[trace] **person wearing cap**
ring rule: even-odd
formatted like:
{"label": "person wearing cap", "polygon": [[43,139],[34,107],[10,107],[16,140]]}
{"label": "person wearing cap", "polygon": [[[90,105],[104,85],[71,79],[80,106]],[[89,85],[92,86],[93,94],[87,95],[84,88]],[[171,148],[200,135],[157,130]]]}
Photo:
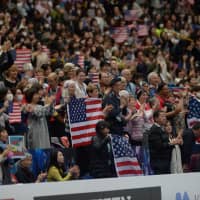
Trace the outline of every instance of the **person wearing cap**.
{"label": "person wearing cap", "polygon": [[120,101],[120,97],[119,94],[121,87],[121,79],[120,77],[116,77],[112,79],[110,84],[112,89],[111,90],[110,94],[109,92],[108,94],[103,101],[103,108],[107,107],[105,106],[107,105],[111,105],[113,106],[112,110],[108,113],[106,117],[106,121],[110,124],[110,130],[111,134],[124,135],[124,126],[126,125],[126,121],[124,117],[122,116],[126,116],[127,112],[127,108],[124,101]]}
{"label": "person wearing cap", "polygon": [[25,152],[23,157],[17,163],[17,170],[15,174],[15,176],[17,180],[18,183],[34,183],[34,182],[38,183],[44,181],[47,176],[47,173],[40,173],[36,179],[33,173],[30,169],[32,165],[32,155],[30,153],[26,152]]}
{"label": "person wearing cap", "polygon": [[96,136],[93,137],[92,140],[90,155],[90,176],[94,177],[95,178],[101,178],[116,177],[116,173],[114,165],[114,161],[113,156],[111,144],[111,139],[109,135],[110,131],[109,125],[106,121],[102,120],[103,121],[99,121],[96,125]]}

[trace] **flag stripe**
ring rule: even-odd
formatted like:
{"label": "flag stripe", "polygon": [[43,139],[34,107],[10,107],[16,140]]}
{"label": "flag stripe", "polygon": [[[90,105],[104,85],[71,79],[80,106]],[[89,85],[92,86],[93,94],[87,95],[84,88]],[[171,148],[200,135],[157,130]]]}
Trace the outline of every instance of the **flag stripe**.
{"label": "flag stripe", "polygon": [[72,130],[75,131],[80,130],[84,130],[86,128],[90,128],[94,126],[95,127],[97,122],[100,120],[98,119],[99,120],[95,120],[87,122],[88,121],[84,122],[80,122],[77,124],[78,123],[72,124],[70,125]]}
{"label": "flag stripe", "polygon": [[128,161],[120,162],[120,160],[117,164],[118,167],[130,165],[133,165],[138,166],[138,161]]}
{"label": "flag stripe", "polygon": [[132,174],[137,175],[141,175],[142,174],[142,170],[121,170],[120,172],[119,170],[119,175],[121,176],[125,176],[134,175]]}
{"label": "flag stripe", "polygon": [[93,132],[95,129],[96,125],[94,124],[90,124],[92,125],[87,125],[83,127],[79,127],[81,128],[77,127],[70,130],[73,131],[73,135],[75,135],[75,136],[80,134],[84,134],[86,131],[87,129],[87,133]]}
{"label": "flag stripe", "polygon": [[85,102],[87,106],[88,105],[90,105],[97,104],[94,106],[99,107],[100,107],[99,104],[101,104],[102,101],[98,99],[92,98],[90,98],[92,99]]}
{"label": "flag stripe", "polygon": [[[133,165],[127,165],[129,166],[125,166],[119,167],[117,166],[119,170],[120,171],[129,170],[133,170]],[[141,170],[140,166],[138,165],[136,166],[134,166],[134,170]]]}
{"label": "flag stripe", "polygon": [[74,143],[73,145],[75,148],[85,146],[87,146],[91,144],[91,139],[90,141],[86,141],[86,142],[81,141],[78,143]]}
{"label": "flag stripe", "polygon": [[81,134],[72,136],[72,139],[76,140],[77,139],[85,138],[86,137],[95,136],[96,134],[95,130],[94,128],[93,132],[92,132],[85,134]]}

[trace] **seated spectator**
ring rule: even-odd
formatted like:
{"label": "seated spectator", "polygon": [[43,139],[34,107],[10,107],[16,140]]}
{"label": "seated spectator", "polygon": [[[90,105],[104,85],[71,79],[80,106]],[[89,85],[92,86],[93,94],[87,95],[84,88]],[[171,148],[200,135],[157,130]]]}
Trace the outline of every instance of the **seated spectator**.
{"label": "seated spectator", "polygon": [[76,165],[75,165],[70,168],[69,169],[67,173],[66,171],[64,157],[62,152],[58,150],[54,149],[51,153],[50,158],[50,163],[48,168],[47,177],[47,181],[65,181],[73,179],[77,179],[79,176],[80,170],[79,172],[79,167]]}
{"label": "seated spectator", "polygon": [[47,175],[46,173],[41,173],[35,178],[33,173],[30,169],[32,165],[32,155],[28,153],[25,153],[25,155],[22,159],[18,161],[17,166],[17,170],[15,174],[15,175],[17,179],[18,183],[34,183],[34,182],[38,183],[44,181]]}
{"label": "seated spectator", "polygon": [[48,98],[44,106],[39,105],[40,96],[39,92],[37,88],[33,86],[34,87],[32,87],[26,91],[26,99],[29,104],[26,105],[24,110],[28,113],[28,128],[29,126],[27,142],[28,142],[28,148],[50,148],[50,144],[49,133],[47,125],[46,116],[50,116],[54,112],[53,103],[55,99],[53,95],[49,98]]}

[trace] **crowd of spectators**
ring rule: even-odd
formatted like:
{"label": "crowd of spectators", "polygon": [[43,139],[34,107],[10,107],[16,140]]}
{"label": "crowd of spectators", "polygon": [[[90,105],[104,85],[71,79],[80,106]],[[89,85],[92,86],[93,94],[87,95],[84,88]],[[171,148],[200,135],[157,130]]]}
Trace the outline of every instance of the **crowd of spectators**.
{"label": "crowd of spectators", "polygon": [[[192,129],[188,129],[187,118],[189,98],[193,97],[200,101],[200,0],[172,0],[168,1],[154,0],[48,0],[1,0],[0,5],[0,136],[0,183],[11,183],[8,177],[8,167],[12,148],[10,146],[4,147],[7,142],[7,137],[11,135],[23,135],[25,139],[26,149],[44,149],[53,148],[48,173],[39,173],[36,178],[29,169],[31,158],[29,154],[22,160],[18,162],[18,167],[25,168],[25,175],[20,170],[16,175],[18,182],[40,182],[44,180],[57,181],[75,179],[86,174],[96,178],[111,177],[115,176],[109,144],[108,133],[120,135],[128,138],[137,156],[138,162],[143,163],[141,154],[144,141],[144,134],[148,132],[148,138],[151,168],[154,174],[170,173],[170,167],[173,148],[181,146],[182,153],[182,167],[184,172],[190,170],[190,160],[195,139],[200,136],[200,126],[198,122]],[[53,147],[53,141],[57,138],[63,148],[72,148],[72,143],[66,105],[74,98],[101,98],[105,122],[102,122],[102,131],[97,128],[97,136],[93,138],[91,147],[76,148],[76,165],[69,168],[67,175],[63,163],[63,153]],[[18,55],[20,49],[22,54]]]}

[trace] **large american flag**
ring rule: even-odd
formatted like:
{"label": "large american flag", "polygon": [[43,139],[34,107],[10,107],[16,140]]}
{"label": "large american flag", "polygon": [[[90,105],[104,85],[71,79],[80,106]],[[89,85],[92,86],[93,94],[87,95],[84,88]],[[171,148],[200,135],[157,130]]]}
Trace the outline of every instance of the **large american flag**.
{"label": "large american flag", "polygon": [[86,98],[82,98],[76,99],[78,98],[72,98],[68,105],[68,116],[72,141],[73,147],[86,146],[90,144],[91,144],[91,138],[96,135],[95,129],[97,122],[103,119],[104,118],[102,110],[102,100],[98,98],[90,98],[84,99]]}
{"label": "large american flag", "polygon": [[124,26],[120,27],[116,27],[111,30],[111,35],[113,39],[114,39],[116,43],[121,43],[125,42],[128,38],[128,27]]}
{"label": "large american flag", "polygon": [[191,96],[189,100],[189,103],[188,108],[189,112],[187,116],[187,123],[189,128],[191,128],[196,122],[200,121],[200,100],[193,96]]}
{"label": "large american flag", "polygon": [[131,21],[139,19],[138,18],[138,10],[136,9],[132,9],[134,10],[126,10],[124,14],[124,19],[127,21]]}
{"label": "large american flag", "polygon": [[20,123],[21,121],[21,109],[20,105],[16,102],[13,102],[12,106],[11,104],[11,108],[9,114],[9,123],[11,124],[16,123]]}
{"label": "large american flag", "polygon": [[23,67],[24,64],[27,63],[31,63],[31,50],[26,48],[22,48],[20,49],[16,49],[16,59],[14,63],[15,64],[17,65],[19,70],[21,71]]}
{"label": "large american flag", "polygon": [[116,135],[113,135],[111,136],[112,140],[112,146],[114,158],[115,163],[116,171],[119,177],[126,176],[136,176],[143,175],[143,171],[142,171],[137,159],[134,154],[134,152],[131,146],[128,141],[128,138]]}

